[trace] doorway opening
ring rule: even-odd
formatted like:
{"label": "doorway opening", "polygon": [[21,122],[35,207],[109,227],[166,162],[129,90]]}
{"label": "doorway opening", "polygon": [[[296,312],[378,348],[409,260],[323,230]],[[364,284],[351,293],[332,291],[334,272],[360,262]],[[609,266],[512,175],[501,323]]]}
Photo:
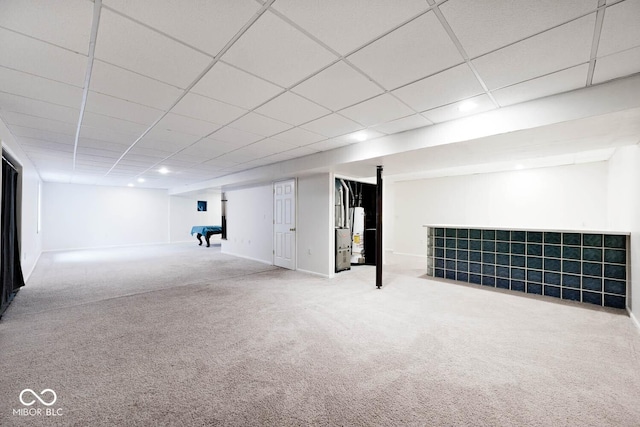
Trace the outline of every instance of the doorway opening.
{"label": "doorway opening", "polygon": [[335,224],[335,273],[349,269],[353,266],[364,265],[376,265],[376,195],[377,185],[339,178],[335,178],[335,212],[334,216]]}
{"label": "doorway opening", "polygon": [[2,152],[2,179],[1,216],[0,223],[2,231],[2,237],[0,245],[1,252],[0,273],[0,318],[20,288],[25,285],[21,265],[20,238],[21,193],[22,189],[21,180],[21,166],[7,154]]}

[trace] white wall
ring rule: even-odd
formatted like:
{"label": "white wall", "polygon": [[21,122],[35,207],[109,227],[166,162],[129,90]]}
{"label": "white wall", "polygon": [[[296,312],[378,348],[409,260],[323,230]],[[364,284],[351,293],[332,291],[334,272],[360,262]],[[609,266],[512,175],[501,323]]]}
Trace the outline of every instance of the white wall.
{"label": "white wall", "polygon": [[43,187],[42,205],[43,250],[57,250],[157,243],[167,243],[169,239],[169,204],[166,190],[82,185],[46,182]]}
{"label": "white wall", "polygon": [[269,183],[248,188],[229,190],[225,190],[226,199],[227,227],[227,240],[222,242],[222,252],[228,254],[251,259],[271,264],[273,263],[273,185]]}
{"label": "white wall", "polygon": [[0,120],[0,138],[2,145],[2,149],[18,162],[22,168],[20,172],[21,186],[22,187],[20,227],[20,242],[21,264],[25,281],[27,281],[31,274],[42,251],[42,234],[38,232],[37,226],[38,210],[38,187],[41,182],[39,175],[35,168],[19,145],[14,141],[12,136]]}
{"label": "white wall", "polygon": [[[189,233],[193,225],[221,225],[221,199],[219,193],[210,192],[197,195],[178,195],[169,197],[169,236],[170,242],[183,242],[197,239]],[[207,201],[207,212],[202,212],[197,210],[197,200]],[[220,235],[216,235],[211,238],[212,240],[219,239]]]}
{"label": "white wall", "polygon": [[505,172],[396,182],[394,186],[395,213],[391,223],[385,220],[387,227],[393,227],[394,252],[403,254],[426,255],[425,232],[423,224],[443,224],[511,228],[577,230],[608,230],[606,201],[608,174],[607,161],[583,164]]}
{"label": "white wall", "polygon": [[318,274],[329,277],[332,271],[331,255],[333,251],[332,201],[330,197],[333,189],[333,179],[329,173],[298,178],[297,205],[297,266],[299,270]]}
{"label": "white wall", "polygon": [[630,266],[630,273],[627,305],[636,323],[640,328],[640,193],[640,147],[634,146],[618,148],[609,162],[608,197],[607,204],[609,224],[611,228],[631,231]]}

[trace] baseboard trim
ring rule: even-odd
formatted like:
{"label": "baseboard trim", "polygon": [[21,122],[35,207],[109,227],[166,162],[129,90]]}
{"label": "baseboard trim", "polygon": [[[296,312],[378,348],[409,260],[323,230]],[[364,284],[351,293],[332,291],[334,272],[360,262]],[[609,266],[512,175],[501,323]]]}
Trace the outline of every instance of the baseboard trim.
{"label": "baseboard trim", "polygon": [[639,333],[640,331],[640,322],[631,311],[627,306],[627,312],[629,315],[629,316],[635,325],[638,329]]}
{"label": "baseboard trim", "polygon": [[254,261],[269,265],[274,265],[272,261],[268,261],[261,259],[251,257],[234,253],[230,252],[227,252],[223,250],[222,249],[221,253],[232,256],[245,259]]}
{"label": "baseboard trim", "polygon": [[316,276],[324,278],[329,278],[331,277],[327,274],[324,274],[307,270],[301,269],[297,269],[298,272],[300,272]]}
{"label": "baseboard trim", "polygon": [[[173,243],[165,241],[163,242],[137,243],[116,245],[94,246],[82,247],[70,248],[66,248],[50,249],[42,250],[42,252],[54,252],[77,251],[103,249],[127,248],[139,246],[169,245]],[[194,241],[197,243],[197,240]]]}

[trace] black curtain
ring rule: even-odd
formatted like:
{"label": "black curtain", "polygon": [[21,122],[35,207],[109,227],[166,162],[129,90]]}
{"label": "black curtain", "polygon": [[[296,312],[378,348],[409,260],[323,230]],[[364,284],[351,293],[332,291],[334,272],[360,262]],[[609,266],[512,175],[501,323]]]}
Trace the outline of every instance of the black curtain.
{"label": "black curtain", "polygon": [[2,161],[2,196],[1,217],[2,233],[0,275],[0,284],[1,288],[0,303],[0,317],[5,310],[20,287],[24,286],[24,281],[21,266],[17,224],[17,198],[18,172],[12,165],[3,158]]}

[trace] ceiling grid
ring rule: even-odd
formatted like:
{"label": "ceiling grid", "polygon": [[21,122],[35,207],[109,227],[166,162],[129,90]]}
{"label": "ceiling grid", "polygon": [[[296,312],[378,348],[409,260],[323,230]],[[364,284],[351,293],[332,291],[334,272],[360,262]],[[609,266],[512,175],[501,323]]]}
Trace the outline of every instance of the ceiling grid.
{"label": "ceiling grid", "polygon": [[[294,158],[308,156],[413,129],[446,122],[511,105],[587,87],[640,72],[640,34],[629,21],[640,12],[640,0],[495,0],[486,4],[471,0],[379,0],[364,2],[286,0],[191,3],[158,3],[152,0],[68,0],[54,6],[14,0],[0,2],[0,119],[32,160],[45,181],[123,185],[144,177],[146,188],[172,188]],[[170,169],[170,175],[157,174],[161,165]],[[465,110],[471,100],[476,109]]]}

